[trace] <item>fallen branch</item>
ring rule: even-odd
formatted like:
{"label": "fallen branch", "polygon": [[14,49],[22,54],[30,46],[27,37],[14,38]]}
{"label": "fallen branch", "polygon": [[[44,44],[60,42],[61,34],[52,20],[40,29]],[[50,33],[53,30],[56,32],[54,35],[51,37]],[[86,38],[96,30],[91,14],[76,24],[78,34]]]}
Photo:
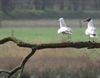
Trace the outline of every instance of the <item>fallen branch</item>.
{"label": "fallen branch", "polygon": [[6,73],[9,74],[11,73],[7,70],[0,69],[0,74],[2,73]]}
{"label": "fallen branch", "polygon": [[87,49],[96,48],[100,48],[100,43],[94,42],[88,42],[90,41],[84,42],[73,42],[59,43],[53,43],[39,44],[32,44],[24,42],[18,39],[11,37],[7,37],[9,38],[5,38],[0,40],[0,44],[3,44],[9,41],[11,41],[15,43],[20,47],[24,47],[31,48],[36,47],[37,49],[37,50],[49,48],[80,48],[78,49],[83,48],[89,48]]}
{"label": "fallen branch", "polygon": [[27,43],[13,37],[8,37],[0,40],[0,44],[3,44],[7,42],[11,41],[17,44],[17,46],[21,47],[25,47],[33,49],[32,50],[23,60],[20,65],[16,67],[12,70],[11,71],[5,70],[0,70],[0,73],[7,73],[8,74],[8,78],[12,78],[10,77],[17,72],[19,70],[21,70],[20,77],[21,78],[21,76],[23,72],[24,67],[26,63],[36,51],[37,50],[49,48],[79,48],[77,49],[84,48],[89,48],[87,49],[96,48],[100,48],[100,43],[94,42],[73,42],[59,43],[53,43],[39,44],[33,44]]}
{"label": "fallen branch", "polygon": [[24,67],[26,63],[33,54],[35,53],[36,49],[37,48],[33,48],[31,52],[24,58],[20,65],[16,67],[12,70],[11,71],[5,70],[0,70],[0,73],[7,73],[8,74],[8,78],[12,78],[10,77],[17,72],[19,70],[21,70],[20,77],[21,78],[21,76],[23,72]]}

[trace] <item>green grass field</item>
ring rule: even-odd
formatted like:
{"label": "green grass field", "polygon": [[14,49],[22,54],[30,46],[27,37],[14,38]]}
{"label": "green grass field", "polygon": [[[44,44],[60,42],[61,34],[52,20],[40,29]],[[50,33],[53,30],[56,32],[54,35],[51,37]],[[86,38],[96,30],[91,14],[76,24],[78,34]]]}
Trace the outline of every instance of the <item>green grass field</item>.
{"label": "green grass field", "polygon": [[[56,42],[54,43],[58,42],[62,42],[61,35],[58,35],[57,33],[57,29],[59,28],[50,28],[52,27],[46,28],[48,27],[44,28],[46,27],[39,28],[33,27],[35,28],[13,28],[14,33],[14,37],[15,37],[23,41],[31,43],[39,43],[37,44],[42,43],[49,43]],[[56,54],[55,51],[56,50],[48,51],[50,52],[47,56],[49,55],[54,56],[63,56],[61,57],[66,56],[71,56],[76,57],[81,55],[81,51],[84,52],[89,53],[87,54],[91,57],[97,57],[95,56],[99,54],[95,54],[97,53],[92,51],[94,50],[80,49],[81,50],[74,49],[70,49],[70,52],[69,50],[67,54],[66,52],[67,51],[62,49],[58,51],[58,49]],[[73,31],[72,37],[70,41],[75,41],[73,42],[78,41],[87,41],[89,40],[87,36],[84,34],[85,28],[73,28],[72,27]],[[10,48],[6,46],[1,48],[0,51],[2,52],[1,55],[2,56],[8,55],[12,53],[13,53],[14,50],[16,54],[17,53],[16,47],[14,44],[14,47],[12,43],[11,45],[9,44],[7,45],[9,45],[12,47]],[[1,40],[2,38],[11,36],[12,30],[12,28],[1,28],[0,31],[0,36]],[[100,28],[97,28],[97,38],[94,40],[100,42],[99,36],[100,30]],[[17,54],[16,55],[20,56],[18,55],[24,56],[22,52],[21,54]],[[100,49],[97,49],[98,53],[100,50]],[[45,56],[46,53],[42,54]],[[67,37],[64,38],[67,40]],[[5,52],[8,51],[7,53]],[[15,47],[15,51],[14,49]],[[23,51],[22,49],[21,51]]]}
{"label": "green grass field", "polygon": [[[33,43],[38,42],[61,42],[61,35],[58,35],[57,33],[57,29],[59,28],[44,27],[39,28],[33,27],[35,28],[1,28],[0,31],[0,37],[1,39],[5,37],[11,36],[12,32],[13,29],[14,38],[15,37],[21,40],[29,42],[35,42]],[[73,32],[72,37],[71,35],[71,40],[69,41],[88,41],[88,37],[84,34],[85,28],[81,28],[75,27],[77,28],[72,28]],[[96,41],[99,41],[100,39],[99,38],[100,28],[97,28],[97,36]],[[67,36],[66,39],[67,41]]]}
{"label": "green grass field", "polygon": [[[29,61],[27,63],[24,71],[26,77],[27,74],[29,76],[28,78],[89,78],[99,78],[100,74],[100,49],[90,49],[82,48],[84,49],[66,48],[57,48],[53,49],[46,49],[37,51]],[[47,28],[41,27],[43,28],[39,28],[33,27],[35,28],[1,28],[0,31],[0,39],[11,36],[12,32],[13,29],[14,33],[14,37],[15,37],[23,41],[33,43],[44,43],[57,42],[61,42],[61,35],[58,35],[57,33],[57,29],[59,28],[53,28],[49,27]],[[19,65],[18,64],[22,58],[26,56],[30,51],[30,49],[21,48],[17,47],[14,43],[10,42],[5,44],[4,44],[0,46],[0,67],[3,68],[7,69],[11,69],[17,65]],[[86,28],[72,28],[73,30],[72,38],[71,41],[88,41],[88,37],[86,37],[84,33],[85,29]],[[96,41],[100,42],[99,36],[100,30],[100,28],[97,28],[97,36]],[[23,78],[27,78],[25,77],[23,77]]]}

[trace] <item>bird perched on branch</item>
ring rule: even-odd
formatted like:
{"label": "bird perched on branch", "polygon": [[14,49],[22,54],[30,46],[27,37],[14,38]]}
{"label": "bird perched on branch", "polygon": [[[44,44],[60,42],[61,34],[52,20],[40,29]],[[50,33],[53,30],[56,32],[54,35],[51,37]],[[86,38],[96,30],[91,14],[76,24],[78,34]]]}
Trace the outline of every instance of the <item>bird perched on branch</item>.
{"label": "bird perched on branch", "polygon": [[93,37],[93,43],[94,41],[95,36],[96,38],[96,28],[94,26],[93,21],[94,20],[90,17],[86,19],[85,22],[88,22],[87,27],[86,31],[85,29],[85,34],[89,36],[89,42],[91,37],[92,39]]}
{"label": "bird perched on branch", "polygon": [[[58,19],[60,27],[57,32],[58,34],[62,34],[63,36],[66,35],[67,35],[68,39],[71,38],[72,30],[71,28],[67,26],[64,20],[64,18],[59,18],[59,21]],[[62,38],[63,38],[63,37],[62,36]]]}

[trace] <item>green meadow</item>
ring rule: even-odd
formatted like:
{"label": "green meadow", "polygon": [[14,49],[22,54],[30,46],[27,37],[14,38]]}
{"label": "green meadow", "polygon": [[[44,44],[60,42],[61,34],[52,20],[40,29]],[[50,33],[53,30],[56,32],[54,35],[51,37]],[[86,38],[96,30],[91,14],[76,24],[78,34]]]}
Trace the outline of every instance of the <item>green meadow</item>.
{"label": "green meadow", "polygon": [[[52,42],[61,42],[62,36],[61,34],[57,34],[57,32],[58,28],[54,27],[53,28],[51,27],[40,27],[42,28],[38,27],[35,27],[31,28],[1,28],[0,31],[0,39],[3,39],[1,38],[12,36],[13,33],[13,36],[21,40],[29,42],[35,42],[33,43],[38,42],[47,42],[45,43]],[[84,32],[85,32],[85,28],[81,28],[75,27],[77,28],[73,27],[72,30],[73,34],[71,36],[71,40],[69,41],[88,41],[89,40],[88,36],[86,36]],[[100,29],[98,26],[97,31],[97,38],[96,36],[95,40],[98,41],[100,40],[99,37]],[[63,37],[67,42],[68,37],[67,39],[67,35],[63,36]]]}
{"label": "green meadow", "polygon": [[[17,37],[16,38],[21,40],[25,42],[34,43],[39,43],[37,44],[44,43],[56,43],[63,42],[62,38],[62,35],[61,34],[57,34],[57,30],[60,28],[54,27],[35,27],[31,28],[1,28],[0,31],[0,39],[11,36]],[[94,50],[89,50],[82,48],[84,49],[73,49],[71,48],[69,53],[69,50],[67,54],[66,55],[66,50],[61,49],[61,51],[59,50],[56,54],[53,49],[53,51],[48,51],[50,52],[47,56],[51,55],[53,56],[57,56],[55,55],[60,56],[58,55],[63,56],[70,56],[74,57],[81,56],[82,52],[84,53],[85,52],[87,53],[89,57],[93,58],[97,57],[95,56],[99,54],[98,53],[100,50],[100,49],[97,49],[97,53],[93,51],[96,51]],[[89,37],[85,35],[85,28],[72,27],[73,35],[72,33],[70,41],[74,42],[79,41],[89,41]],[[12,51],[11,49],[13,49],[17,47],[13,47],[12,48],[13,44],[9,45],[11,44],[6,44],[11,46],[11,48],[4,46],[7,47],[5,48],[4,47],[0,49],[1,52],[2,50],[1,56],[6,55],[8,56],[10,53],[10,52],[13,53],[13,51],[15,51],[16,54],[16,49],[14,50]],[[96,42],[100,42],[99,33],[100,33],[100,29],[98,26],[97,31],[97,37],[95,39]],[[68,38],[66,34],[64,37],[63,35],[64,40],[65,40],[64,42],[67,42],[68,40]],[[22,54],[24,53],[20,54],[21,56],[25,56]],[[6,54],[6,48],[7,48],[7,52],[8,51]],[[44,55],[45,57],[45,52]],[[12,34],[13,32],[13,36]],[[91,40],[92,42],[92,39]]]}
{"label": "green meadow", "polygon": [[[32,57],[27,63],[25,67],[23,77],[21,78],[99,78],[100,76],[100,49],[90,49],[82,48],[84,49],[66,48],[57,48],[53,49],[49,49],[37,50],[35,54]],[[11,36],[17,37],[16,38],[26,42],[33,43],[47,43],[62,42],[62,35],[58,35],[57,33],[58,27],[39,27],[27,28],[23,27],[25,28],[1,28],[0,31],[0,39]],[[11,42],[9,42],[0,46],[0,67],[4,69],[11,69],[20,63],[24,56],[25,57],[30,51],[30,49],[24,48],[20,48],[13,43]],[[87,41],[90,39],[84,34],[85,28],[72,27],[73,33],[70,41],[76,42],[77,41]],[[96,41],[100,42],[99,36],[100,30],[99,26],[97,29],[97,36],[95,40]],[[65,36],[63,37],[67,40],[68,39],[67,36]],[[17,78],[17,75],[16,76]]]}

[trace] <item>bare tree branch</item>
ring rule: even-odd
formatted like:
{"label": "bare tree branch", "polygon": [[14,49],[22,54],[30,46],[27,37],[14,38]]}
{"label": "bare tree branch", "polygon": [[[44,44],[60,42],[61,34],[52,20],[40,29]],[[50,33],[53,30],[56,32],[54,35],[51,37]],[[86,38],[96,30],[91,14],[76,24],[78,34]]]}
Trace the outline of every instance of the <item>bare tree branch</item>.
{"label": "bare tree branch", "polygon": [[18,70],[22,70],[20,74],[20,76],[23,72],[24,67],[26,63],[33,54],[35,53],[36,49],[35,47],[34,49],[32,49],[31,53],[30,53],[25,57],[20,65],[16,67],[12,70],[10,71],[4,70],[0,70],[0,73],[7,73],[8,74],[8,78],[12,78],[10,77],[18,71]]}
{"label": "bare tree branch", "polygon": [[73,42],[59,43],[53,43],[39,44],[33,44],[27,43],[13,37],[8,37],[0,40],[0,44],[3,44],[9,41],[11,41],[15,43],[20,47],[24,47],[31,48],[36,47],[37,49],[37,50],[49,48],[67,48],[65,47],[72,48],[80,48],[78,49],[83,48],[89,48],[87,49],[96,48],[100,48],[100,43],[94,42],[88,42],[90,41],[84,42]]}
{"label": "bare tree branch", "polygon": [[9,41],[11,41],[17,44],[20,42],[21,42],[21,41],[13,37],[6,37],[8,38],[4,38],[0,40],[0,44],[3,44]]}
{"label": "bare tree branch", "polygon": [[21,47],[25,47],[33,49],[32,50],[23,60],[20,65],[16,67],[12,70],[11,71],[5,70],[0,70],[0,73],[3,73],[1,72],[6,73],[9,75],[8,78],[12,78],[10,77],[17,72],[19,70],[21,70],[20,74],[20,78],[21,78],[21,76],[23,72],[23,70],[27,61],[31,58],[32,54],[33,56],[36,51],[37,50],[49,48],[80,48],[78,49],[83,48],[89,48],[87,49],[96,48],[100,48],[100,43],[94,42],[73,42],[59,43],[53,43],[39,44],[33,44],[27,43],[13,37],[8,37],[0,40],[0,44],[3,44],[7,42],[11,41],[17,44],[17,46]]}
{"label": "bare tree branch", "polygon": [[7,73],[7,74],[11,73],[7,70],[0,69],[0,74],[3,73]]}
{"label": "bare tree branch", "polygon": [[[36,53],[36,48],[32,48],[32,52],[27,55],[22,62],[21,65],[22,68],[21,73],[22,74],[26,63],[30,58],[33,54],[34,56],[35,51]],[[22,76],[21,74],[20,76]]]}
{"label": "bare tree branch", "polygon": [[20,66],[17,67],[12,70],[8,72],[10,72],[8,78],[9,78],[15,73],[19,70],[21,70],[22,67]]}

